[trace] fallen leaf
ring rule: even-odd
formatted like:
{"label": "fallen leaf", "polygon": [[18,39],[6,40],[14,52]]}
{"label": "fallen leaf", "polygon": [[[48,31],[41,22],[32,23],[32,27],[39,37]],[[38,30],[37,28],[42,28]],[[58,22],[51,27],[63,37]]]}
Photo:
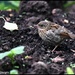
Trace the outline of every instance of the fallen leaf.
{"label": "fallen leaf", "polygon": [[13,31],[14,30],[18,30],[18,27],[16,23],[12,23],[6,22],[5,23],[3,27],[8,30]]}
{"label": "fallen leaf", "polygon": [[75,50],[71,49],[71,51],[75,53]]}
{"label": "fallen leaf", "polygon": [[52,59],[50,59],[54,62],[60,62],[64,61],[64,58],[62,58],[58,56],[56,57]]}
{"label": "fallen leaf", "polygon": [[25,59],[32,59],[32,57],[30,56],[25,56]]}
{"label": "fallen leaf", "polygon": [[13,31],[14,30],[18,30],[18,25],[16,23],[12,23],[8,22],[3,18],[5,17],[0,17],[1,18],[5,21],[5,23],[3,27],[8,30]]}

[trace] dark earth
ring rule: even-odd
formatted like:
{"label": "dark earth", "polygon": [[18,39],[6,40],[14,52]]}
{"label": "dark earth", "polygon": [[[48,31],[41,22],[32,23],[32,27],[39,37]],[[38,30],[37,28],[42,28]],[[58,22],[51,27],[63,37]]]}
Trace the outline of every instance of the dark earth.
{"label": "dark earth", "polygon": [[[75,40],[71,39],[63,41],[55,51],[56,52],[52,53],[52,48],[53,50],[54,46],[50,46],[46,44],[45,43],[39,36],[37,31],[37,27],[36,29],[35,26],[39,22],[46,19],[61,25],[72,31],[74,34],[75,32],[75,5],[72,6],[66,9],[62,6],[68,1],[36,1],[32,1],[26,0],[28,1],[21,1],[20,4],[19,8],[19,12],[17,12],[14,10],[0,11],[0,16],[4,16],[5,19],[9,22],[14,22],[18,25],[19,29],[19,30],[10,31],[3,28],[4,23],[5,23],[3,19],[0,19],[0,52],[5,52],[10,50],[11,49],[21,45],[25,46],[24,53],[17,55],[14,58],[16,62],[15,64],[12,64],[11,59],[7,57],[5,57],[1,60],[0,61],[0,74],[9,74],[9,71],[13,69],[17,69],[20,75],[21,74],[65,74],[66,70],[67,67],[70,66],[70,63],[75,63]],[[27,56],[28,56],[28,58],[24,58]],[[18,66],[19,66],[19,68],[15,67]],[[52,10],[54,9],[55,11]]]}

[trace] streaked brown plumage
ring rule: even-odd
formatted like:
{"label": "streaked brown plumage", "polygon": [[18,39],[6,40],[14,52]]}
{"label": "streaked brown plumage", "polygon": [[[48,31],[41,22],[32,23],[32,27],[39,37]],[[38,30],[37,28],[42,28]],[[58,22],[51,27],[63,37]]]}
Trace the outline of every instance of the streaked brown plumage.
{"label": "streaked brown plumage", "polygon": [[61,26],[57,24],[47,20],[43,20],[45,21],[42,21],[37,24],[38,32],[39,36],[45,41],[49,42],[51,44],[57,46],[52,50],[54,51],[56,49],[58,44],[60,44],[63,40],[68,39],[75,39],[75,34],[74,34],[69,30],[67,29],[63,26]]}

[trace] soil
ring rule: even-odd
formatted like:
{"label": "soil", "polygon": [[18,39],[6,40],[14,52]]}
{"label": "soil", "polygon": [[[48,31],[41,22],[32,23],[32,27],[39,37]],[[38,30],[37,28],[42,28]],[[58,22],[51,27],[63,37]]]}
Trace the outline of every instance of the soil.
{"label": "soil", "polygon": [[[35,25],[40,21],[47,19],[60,25],[65,27],[70,30],[74,33],[75,33],[75,19],[74,8],[73,6],[68,9],[68,12],[64,11],[63,9],[64,9],[62,5],[67,2],[65,1],[61,1],[55,2],[57,1],[52,2],[44,1],[21,1],[19,9],[19,12],[17,12],[14,10],[0,11],[0,16],[4,16],[5,18],[8,22],[14,22],[18,25],[19,29],[20,30],[15,30],[11,32],[12,31],[6,30],[3,26],[5,22],[2,20],[4,19],[0,19],[0,52],[4,52],[8,51],[13,48],[21,45],[25,46],[24,53],[20,54],[21,55],[16,55],[14,58],[16,63],[14,64],[12,64],[11,59],[7,57],[5,57],[1,60],[0,61],[0,70],[1,70],[0,74],[9,74],[9,71],[13,69],[17,69],[20,75],[21,74],[65,74],[66,70],[67,67],[70,66],[71,63],[75,63],[75,40],[71,39],[63,41],[55,51],[54,53],[51,52],[54,47],[55,46],[50,46],[46,44],[45,43],[39,36],[37,30],[34,25]],[[28,56],[28,58],[25,58],[25,56]],[[13,14],[12,16],[9,14]],[[60,5],[57,4],[60,3]],[[19,67],[19,68],[17,67],[18,65]],[[54,12],[52,11],[55,10]],[[70,11],[71,9],[71,13]],[[68,21],[65,21],[66,20]]]}

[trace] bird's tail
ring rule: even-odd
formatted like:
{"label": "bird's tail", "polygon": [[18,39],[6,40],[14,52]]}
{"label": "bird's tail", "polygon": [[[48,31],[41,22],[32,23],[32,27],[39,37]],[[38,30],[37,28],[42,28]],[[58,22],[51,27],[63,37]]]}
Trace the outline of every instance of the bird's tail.
{"label": "bird's tail", "polygon": [[70,38],[75,39],[75,34],[69,33]]}
{"label": "bird's tail", "polygon": [[59,34],[61,35],[59,36],[62,36],[64,38],[68,38],[75,39],[75,34],[74,34],[70,32],[71,33],[63,32]]}

